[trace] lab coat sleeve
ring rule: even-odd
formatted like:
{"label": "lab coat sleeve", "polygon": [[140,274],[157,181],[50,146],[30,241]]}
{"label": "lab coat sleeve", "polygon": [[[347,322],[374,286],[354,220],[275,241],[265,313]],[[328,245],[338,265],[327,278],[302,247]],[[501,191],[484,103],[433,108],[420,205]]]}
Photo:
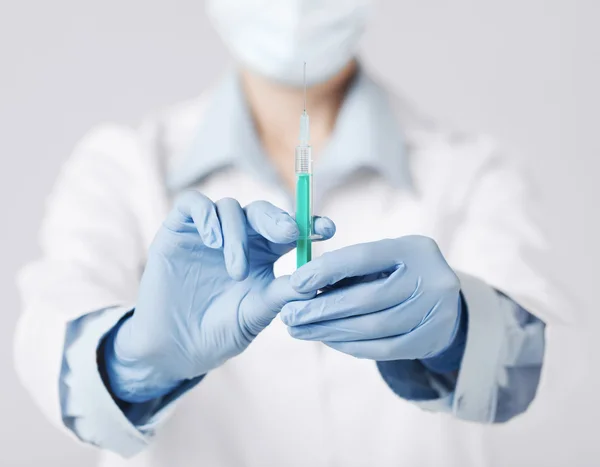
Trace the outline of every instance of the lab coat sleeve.
{"label": "lab coat sleeve", "polygon": [[[497,154],[492,144],[482,140],[467,151],[467,160],[452,163],[461,172],[445,178],[450,183],[460,182],[460,189],[446,189],[442,202],[446,235],[440,235],[440,245],[449,263],[457,271],[468,313],[468,329],[464,354],[459,371],[443,375],[431,371],[418,360],[381,374],[396,393],[427,410],[451,412],[458,418],[483,423],[504,422],[525,411],[543,384],[543,368],[546,343],[545,336],[548,326],[565,326],[572,318],[565,300],[549,273],[551,269],[543,263],[548,255],[546,241],[528,211],[534,198],[529,186],[518,171]],[[407,388],[407,381],[412,381],[412,387]],[[453,174],[450,167],[446,173]]]}
{"label": "lab coat sleeve", "polygon": [[65,342],[64,358],[60,378],[60,391],[63,421],[80,439],[127,457],[134,455],[147,446],[160,424],[172,411],[176,400],[200,381],[202,377],[186,381],[168,395],[140,404],[117,404],[107,389],[97,365],[99,345],[115,326],[131,312],[131,307],[116,307],[84,315],[68,324]]}
{"label": "lab coat sleeve", "polygon": [[[461,343],[465,347],[460,370],[442,373],[433,370],[422,361],[394,361],[377,363],[381,375],[388,385],[398,396],[411,401],[426,410],[452,413],[459,418],[483,423],[507,421],[526,410],[533,399],[539,382],[544,351],[544,323],[524,310],[513,301],[495,291],[491,291],[497,298],[501,313],[490,316],[486,313],[476,313],[472,320],[469,338]],[[476,293],[476,301],[483,294],[490,292],[489,287],[473,278],[461,274],[465,293]],[[501,358],[503,344],[508,349],[513,349],[511,355]],[[475,311],[484,311],[490,308],[480,308]],[[461,385],[456,385],[460,376]],[[460,399],[457,400],[457,388]]]}
{"label": "lab coat sleeve", "polygon": [[[130,309],[126,307],[115,307],[87,314],[67,324],[64,356],[59,381],[62,418],[65,425],[80,439],[88,443],[111,450],[125,456],[130,456],[138,452],[146,446],[153,432],[153,423],[143,427],[136,428],[115,402],[106,388],[98,371],[97,356],[98,347],[103,338]],[[152,412],[153,407],[145,407],[147,412]]]}
{"label": "lab coat sleeve", "polygon": [[454,205],[447,206],[446,211],[455,221],[443,250],[450,265],[457,271],[468,310],[469,322],[465,352],[452,398],[452,410],[458,418],[481,422],[503,422],[525,411],[543,386],[543,373],[547,328],[566,325],[572,318],[561,288],[551,274],[553,266],[548,244],[533,215],[540,213],[540,206],[536,202],[536,193],[519,170],[498,153],[493,142],[481,138],[465,152],[468,159],[461,167],[472,167],[472,172],[466,175],[464,190],[455,190],[448,198]]}
{"label": "lab coat sleeve", "polygon": [[[96,350],[100,337],[120,319],[134,301],[144,260],[146,239],[142,238],[138,214],[149,209],[144,203],[153,202],[153,193],[144,191],[150,176],[144,172],[152,163],[147,160],[136,131],[123,127],[108,125],[93,130],[78,145],[59,176],[55,189],[49,198],[40,236],[41,258],[24,267],[18,278],[23,304],[23,311],[17,326],[15,341],[15,365],[20,379],[39,407],[54,425],[92,444],[102,444],[102,433],[94,432],[89,426],[104,430],[112,429],[115,436],[130,440],[132,447],[125,450],[130,453],[145,443],[144,433],[130,425],[101,383],[96,362]],[[88,323],[69,336],[67,330],[84,317]],[[63,360],[65,344],[77,345],[78,352],[72,352]],[[89,427],[75,434],[82,425]]]}
{"label": "lab coat sleeve", "polygon": [[451,400],[451,408],[455,415],[462,419],[486,423],[504,422],[524,412],[533,400],[539,385],[544,356],[545,342],[545,323],[522,308],[512,300],[497,292],[484,282],[474,277],[459,272],[462,290],[469,310],[469,330],[467,334],[466,346],[457,381]]}

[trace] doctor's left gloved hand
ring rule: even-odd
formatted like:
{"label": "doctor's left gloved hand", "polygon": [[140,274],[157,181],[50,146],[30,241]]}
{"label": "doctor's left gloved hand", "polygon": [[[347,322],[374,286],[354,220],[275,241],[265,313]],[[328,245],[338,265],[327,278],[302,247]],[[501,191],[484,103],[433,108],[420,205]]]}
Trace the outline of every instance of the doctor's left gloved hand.
{"label": "doctor's left gloved hand", "polygon": [[299,292],[305,293],[323,290],[317,297],[307,301],[290,302],[283,307],[280,317],[289,328],[289,333],[297,339],[321,341],[330,347],[356,357],[382,361],[412,359],[427,359],[441,355],[450,347],[459,328],[462,306],[459,279],[446,262],[435,241],[424,236],[409,236],[351,246],[327,253],[298,269],[291,277],[291,285]]}

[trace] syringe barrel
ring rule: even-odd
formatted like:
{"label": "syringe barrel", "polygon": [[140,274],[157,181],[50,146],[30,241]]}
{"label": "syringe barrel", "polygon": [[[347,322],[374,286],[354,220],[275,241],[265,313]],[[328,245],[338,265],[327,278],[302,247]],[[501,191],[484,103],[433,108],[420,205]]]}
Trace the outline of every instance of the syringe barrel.
{"label": "syringe barrel", "polygon": [[312,163],[311,146],[296,146],[295,161],[295,170],[296,174],[304,173],[308,174],[312,174]]}
{"label": "syringe barrel", "polygon": [[295,168],[296,176],[296,194],[295,217],[299,232],[297,243],[297,267],[300,267],[312,259],[312,251],[311,238],[313,234],[313,196],[312,165],[311,150],[310,146],[298,146],[296,149]]}

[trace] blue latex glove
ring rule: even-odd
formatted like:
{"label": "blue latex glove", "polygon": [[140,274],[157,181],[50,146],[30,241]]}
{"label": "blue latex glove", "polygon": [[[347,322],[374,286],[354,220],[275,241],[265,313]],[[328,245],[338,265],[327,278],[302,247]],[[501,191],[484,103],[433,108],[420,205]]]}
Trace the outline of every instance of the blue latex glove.
{"label": "blue latex glove", "polygon": [[[164,395],[186,380],[205,374],[246,349],[255,337],[265,328],[288,301],[312,298],[315,292],[297,292],[290,285],[288,276],[274,278],[273,264],[281,256],[291,250],[298,235],[297,223],[287,213],[265,201],[254,202],[243,210],[235,199],[223,199],[215,203],[198,192],[188,192],[178,201],[158,232],[151,246],[139,290],[137,304],[133,315],[122,324],[104,353],[107,377],[113,394],[121,401],[139,403]],[[315,218],[315,231],[326,239],[335,233],[334,223],[326,218]]]}
{"label": "blue latex glove", "polygon": [[290,302],[283,307],[280,316],[292,336],[298,339],[320,341],[333,348],[356,357],[382,361],[408,359],[424,359],[440,355],[450,346],[459,326],[461,310],[460,285],[458,278],[446,262],[435,241],[427,237],[409,236],[350,246],[327,253],[298,269],[291,277],[291,284],[298,293],[308,294],[324,289],[317,297],[305,302]]}

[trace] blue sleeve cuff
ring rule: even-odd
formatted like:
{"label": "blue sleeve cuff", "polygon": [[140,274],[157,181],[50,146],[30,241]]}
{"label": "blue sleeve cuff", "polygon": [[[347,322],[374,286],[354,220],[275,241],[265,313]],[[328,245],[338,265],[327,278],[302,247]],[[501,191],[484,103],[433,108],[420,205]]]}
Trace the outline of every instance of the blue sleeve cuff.
{"label": "blue sleeve cuff", "polygon": [[405,399],[413,401],[422,401],[438,399],[442,393],[446,395],[453,391],[466,345],[466,339],[468,324],[468,315],[464,301],[461,295],[461,309],[453,339],[450,345],[438,355],[427,359],[415,360],[381,361],[377,363],[380,374],[394,393]]}
{"label": "blue sleeve cuff", "polygon": [[456,381],[456,377],[452,375],[447,376],[439,374],[433,374],[418,360],[400,360],[396,361],[377,361],[377,367],[382,377],[390,389],[398,396],[406,400],[417,402],[424,401],[436,400],[451,393]]}
{"label": "blue sleeve cuff", "polygon": [[460,272],[464,307],[457,333],[452,343],[442,354],[426,360],[416,360],[377,362],[378,369],[385,382],[394,393],[426,410],[453,413],[457,418],[484,423],[497,423],[506,421],[525,411],[533,399],[539,383],[544,354],[544,323],[529,313],[508,297],[478,279]]}

